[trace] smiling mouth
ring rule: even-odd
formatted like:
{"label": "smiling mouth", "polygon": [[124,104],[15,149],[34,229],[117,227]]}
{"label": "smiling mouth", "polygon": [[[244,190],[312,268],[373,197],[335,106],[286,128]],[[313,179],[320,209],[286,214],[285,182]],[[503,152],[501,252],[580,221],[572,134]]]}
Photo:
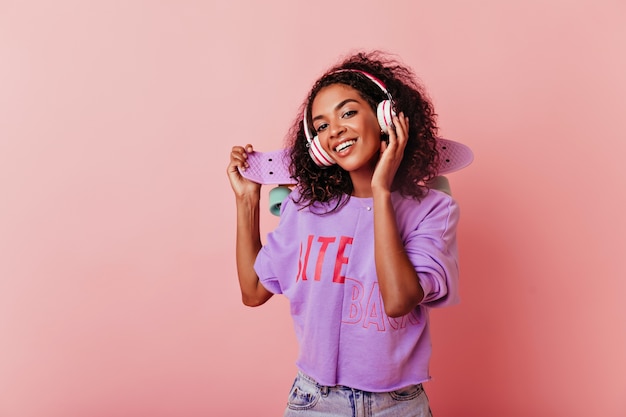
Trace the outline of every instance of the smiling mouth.
{"label": "smiling mouth", "polygon": [[356,143],[356,140],[350,140],[343,142],[337,146],[334,150],[336,151],[334,152],[340,152],[350,147]]}

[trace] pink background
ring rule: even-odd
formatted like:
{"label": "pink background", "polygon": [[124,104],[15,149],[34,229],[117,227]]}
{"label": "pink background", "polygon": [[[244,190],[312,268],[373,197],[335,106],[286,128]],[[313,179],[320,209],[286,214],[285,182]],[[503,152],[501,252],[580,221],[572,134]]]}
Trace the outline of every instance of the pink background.
{"label": "pink background", "polygon": [[[4,1],[0,2],[0,417],[199,416],[275,416],[281,413],[294,375],[296,348],[286,301],[278,296],[259,309],[245,308],[240,302],[234,267],[234,202],[225,173],[230,146],[252,141],[262,151],[280,147],[287,129],[313,80],[340,56],[356,48],[381,48],[397,54],[422,77],[439,112],[442,135],[470,145],[477,156],[472,166],[449,177],[463,210],[459,233],[462,268],[462,305],[433,312],[435,352],[428,391],[436,416],[626,416],[626,284],[625,251],[626,163],[626,5],[622,0],[566,1],[553,0],[390,2],[385,10],[381,2],[293,1]],[[272,229],[278,220],[263,210],[263,233]]]}

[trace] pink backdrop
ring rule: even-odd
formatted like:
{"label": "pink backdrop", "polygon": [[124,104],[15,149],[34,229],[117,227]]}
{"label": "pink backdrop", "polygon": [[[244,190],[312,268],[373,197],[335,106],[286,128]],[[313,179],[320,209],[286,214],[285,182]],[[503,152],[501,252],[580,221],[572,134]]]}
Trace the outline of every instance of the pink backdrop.
{"label": "pink backdrop", "polygon": [[[234,265],[234,203],[225,173],[230,146],[250,141],[265,151],[279,147],[297,108],[315,77],[340,56],[356,48],[381,48],[398,54],[417,72],[428,87],[440,116],[441,134],[470,145],[477,155],[473,166],[449,176],[463,211],[460,232],[463,304],[433,313],[435,351],[428,391],[436,416],[626,416],[626,314],[625,223],[626,135],[626,4],[617,0],[575,1],[516,0],[393,2],[383,11],[379,2],[293,1],[30,1],[0,0],[0,417],[209,416],[280,416],[294,373],[295,345],[286,301],[278,296],[261,309],[247,309],[240,303]],[[262,217],[264,233],[277,224],[266,210]]]}

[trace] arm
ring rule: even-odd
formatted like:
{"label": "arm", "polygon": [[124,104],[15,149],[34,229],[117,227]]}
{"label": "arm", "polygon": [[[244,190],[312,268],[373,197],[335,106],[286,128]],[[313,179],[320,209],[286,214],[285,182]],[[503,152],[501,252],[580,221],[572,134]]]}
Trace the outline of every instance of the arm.
{"label": "arm", "polygon": [[259,216],[260,185],[244,179],[238,171],[238,167],[247,168],[247,152],[253,152],[252,145],[247,145],[245,149],[239,146],[233,147],[227,171],[228,176],[235,195],[237,215],[236,256],[238,277],[243,303],[248,306],[258,306],[264,304],[273,295],[260,282],[254,268],[255,259],[262,246],[260,237]]}
{"label": "arm", "polygon": [[386,314],[391,317],[398,317],[407,314],[417,306],[424,299],[424,293],[414,266],[409,260],[399,233],[394,209],[391,200],[391,195],[380,193],[374,197],[374,230],[376,270],[380,289]]}
{"label": "arm", "polygon": [[381,157],[372,178],[372,190],[374,202],[374,231],[376,272],[386,314],[391,317],[397,317],[407,314],[417,306],[424,298],[424,292],[414,267],[409,259],[400,236],[396,219],[396,214],[391,201],[391,184],[402,159],[408,136],[408,120],[401,112],[399,116],[394,117],[394,129],[390,129],[389,138],[389,143],[381,142]]}

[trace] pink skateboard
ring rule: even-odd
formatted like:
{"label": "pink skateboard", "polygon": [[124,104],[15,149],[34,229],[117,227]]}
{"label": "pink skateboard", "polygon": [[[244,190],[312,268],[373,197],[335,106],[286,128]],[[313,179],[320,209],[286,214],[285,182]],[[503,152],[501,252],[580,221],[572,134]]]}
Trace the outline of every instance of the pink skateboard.
{"label": "pink skateboard", "polygon": [[[280,186],[270,191],[270,212],[278,216],[281,203],[291,190],[286,185],[295,185],[296,181],[290,177],[288,168],[289,162],[289,149],[282,149],[277,151],[265,152],[254,152],[248,155],[249,167],[241,173],[243,177],[254,182],[265,185],[274,184]],[[473,160],[473,153],[468,146],[448,139],[438,138],[438,147],[440,159],[439,175],[450,173],[461,169],[469,165]]]}

